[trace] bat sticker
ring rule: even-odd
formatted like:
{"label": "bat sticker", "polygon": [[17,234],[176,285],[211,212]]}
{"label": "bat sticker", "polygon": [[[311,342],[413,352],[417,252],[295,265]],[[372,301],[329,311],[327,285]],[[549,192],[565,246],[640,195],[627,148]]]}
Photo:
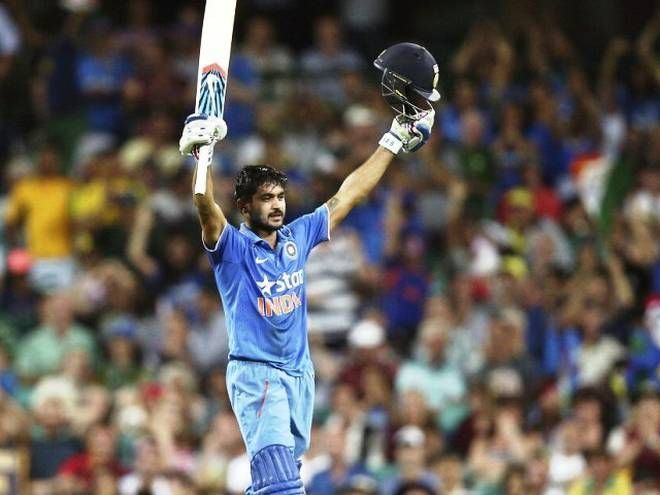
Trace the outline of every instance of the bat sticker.
{"label": "bat sticker", "polygon": [[197,111],[210,116],[222,117],[224,109],[224,96],[226,88],[226,72],[217,64],[212,64],[202,68],[202,77],[200,87],[200,94],[199,103]]}

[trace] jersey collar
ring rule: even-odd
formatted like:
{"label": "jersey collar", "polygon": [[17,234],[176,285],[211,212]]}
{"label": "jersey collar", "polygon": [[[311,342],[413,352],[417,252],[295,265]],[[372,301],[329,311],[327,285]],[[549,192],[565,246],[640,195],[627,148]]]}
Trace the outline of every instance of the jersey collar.
{"label": "jersey collar", "polygon": [[[266,241],[258,236],[255,232],[250,229],[243,221],[240,225],[239,231],[249,239],[254,244],[263,243],[270,247]],[[276,248],[282,245],[283,241],[286,241],[290,236],[290,232],[287,226],[284,226],[277,231],[277,241]]]}

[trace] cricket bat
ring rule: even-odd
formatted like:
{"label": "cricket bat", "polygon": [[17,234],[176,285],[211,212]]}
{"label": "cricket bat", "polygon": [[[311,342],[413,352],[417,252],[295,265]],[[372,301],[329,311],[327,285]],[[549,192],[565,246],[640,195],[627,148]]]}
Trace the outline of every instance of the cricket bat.
{"label": "cricket bat", "polygon": [[[201,37],[196,96],[196,113],[203,113],[207,115],[222,118],[223,116],[232,38],[236,4],[236,0],[206,0]],[[214,144],[200,146],[198,153],[197,170],[194,188],[194,194],[205,194],[207,170],[212,161]]]}

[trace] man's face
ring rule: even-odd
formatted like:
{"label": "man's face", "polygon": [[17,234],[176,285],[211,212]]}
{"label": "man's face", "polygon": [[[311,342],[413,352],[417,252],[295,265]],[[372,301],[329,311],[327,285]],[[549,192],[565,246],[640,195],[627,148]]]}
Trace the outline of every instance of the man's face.
{"label": "man's face", "polygon": [[40,174],[44,176],[55,176],[59,174],[60,162],[60,158],[58,154],[54,149],[46,148],[40,154],[37,167]]}
{"label": "man's face", "polygon": [[96,460],[103,463],[110,462],[114,456],[116,444],[115,445],[116,438],[114,432],[111,428],[103,427],[97,427],[90,431],[87,441],[88,452],[96,458]]}
{"label": "man's face", "polygon": [[424,466],[425,458],[425,450],[423,445],[420,446],[403,444],[397,447],[395,454],[396,461],[400,468],[405,469],[412,469]]}
{"label": "man's face", "polygon": [[283,226],[286,207],[285,193],[283,187],[278,184],[262,184],[253,196],[251,201],[243,206],[242,213],[248,216],[250,227],[254,230],[262,230],[268,232],[272,232],[277,230]]}

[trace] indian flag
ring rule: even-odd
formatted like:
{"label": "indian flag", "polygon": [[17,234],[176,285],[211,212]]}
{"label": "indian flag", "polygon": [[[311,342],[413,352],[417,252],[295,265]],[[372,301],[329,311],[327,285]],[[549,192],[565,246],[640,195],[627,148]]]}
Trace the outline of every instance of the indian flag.
{"label": "indian flag", "polygon": [[573,184],[587,212],[595,221],[600,234],[606,235],[610,230],[615,213],[621,208],[624,200],[633,183],[632,164],[624,159],[613,159],[607,155],[596,153],[579,155],[571,164],[570,170]]}
{"label": "indian flag", "polygon": [[571,164],[570,170],[574,185],[579,196],[588,214],[592,217],[598,217],[601,212],[601,207],[609,180],[610,173],[613,167],[613,162],[604,155],[597,153],[589,153],[577,157]]}

